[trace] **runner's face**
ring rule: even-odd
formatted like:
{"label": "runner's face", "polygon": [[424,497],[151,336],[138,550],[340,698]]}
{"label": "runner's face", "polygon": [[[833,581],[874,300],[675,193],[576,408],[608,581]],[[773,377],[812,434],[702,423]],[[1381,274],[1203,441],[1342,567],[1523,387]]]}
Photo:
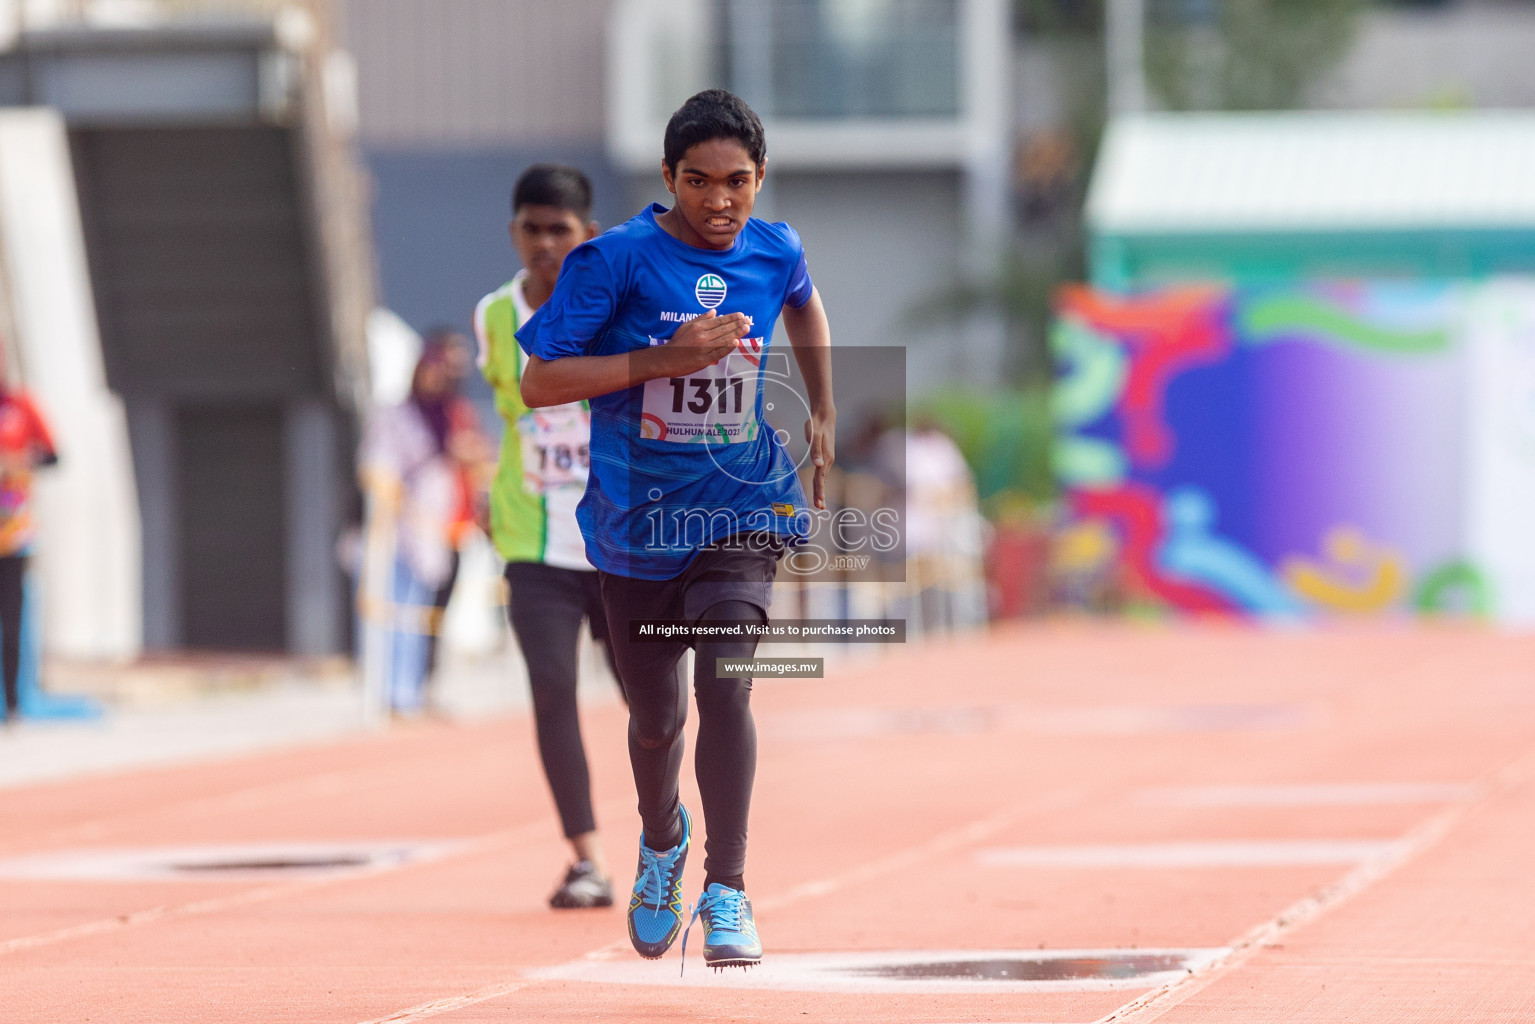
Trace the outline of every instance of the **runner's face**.
{"label": "runner's face", "polygon": [[562,207],[528,204],[519,208],[510,226],[512,240],[522,262],[532,276],[537,277],[546,291],[552,289],[564,258],[571,250],[592,236],[587,226],[575,212]]}
{"label": "runner's face", "polygon": [[729,249],[751,215],[756,195],[761,186],[765,167],[755,165],[744,145],[736,139],[720,138],[699,143],[686,150],[674,171],[663,164],[663,175],[667,188],[676,198],[675,208],[692,236],[682,240],[704,248]]}

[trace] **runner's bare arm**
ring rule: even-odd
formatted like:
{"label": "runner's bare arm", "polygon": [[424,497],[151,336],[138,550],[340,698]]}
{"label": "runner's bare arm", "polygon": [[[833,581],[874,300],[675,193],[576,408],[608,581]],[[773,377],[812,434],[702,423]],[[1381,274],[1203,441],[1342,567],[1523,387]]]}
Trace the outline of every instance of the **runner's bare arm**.
{"label": "runner's bare arm", "polygon": [[521,376],[520,391],[524,402],[532,409],[587,399],[625,389],[653,379],[684,376],[702,369],[729,353],[750,328],[750,322],[743,314],[735,313],[719,316],[712,311],[679,327],[668,343],[626,353],[602,356],[568,356],[548,361],[531,354]]}
{"label": "runner's bare arm", "polygon": [[812,500],[816,508],[825,510],[825,477],[835,459],[835,439],[836,413],[833,397],[829,323],[818,290],[813,288],[810,298],[799,308],[785,306],[781,313],[805,384],[812,416],[805,426],[807,441],[810,445],[814,471]]}

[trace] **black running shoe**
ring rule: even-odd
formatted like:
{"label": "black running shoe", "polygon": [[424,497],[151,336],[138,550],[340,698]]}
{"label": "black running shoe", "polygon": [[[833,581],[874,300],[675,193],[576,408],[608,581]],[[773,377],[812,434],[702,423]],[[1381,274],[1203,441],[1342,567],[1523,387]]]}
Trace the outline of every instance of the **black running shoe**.
{"label": "black running shoe", "polygon": [[608,907],[614,903],[610,881],[599,874],[591,862],[583,860],[571,866],[561,884],[550,897],[550,907],[557,909],[578,909]]}

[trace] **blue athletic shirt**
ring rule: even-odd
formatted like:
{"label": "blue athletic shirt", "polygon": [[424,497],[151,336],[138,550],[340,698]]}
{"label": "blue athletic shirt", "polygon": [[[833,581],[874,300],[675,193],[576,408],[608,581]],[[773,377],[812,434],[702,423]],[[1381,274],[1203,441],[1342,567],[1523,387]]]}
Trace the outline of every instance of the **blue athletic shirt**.
{"label": "blue athletic shirt", "polygon": [[669,340],[680,325],[709,311],[747,314],[755,327],[732,354],[686,378],[666,378],[591,399],[591,474],[576,513],[591,564],[606,572],[643,579],[670,579],[683,572],[700,548],[738,532],[757,530],[780,535],[793,545],[808,534],[809,515],[804,494],[788,452],[763,417],[764,374],[783,375],[783,359],[767,360],[772,332],[784,305],[801,308],[813,293],[802,244],[790,225],[750,219],[728,250],[692,247],[667,233],[655,220],[667,209],[655,203],[640,214],[574,249],[565,259],[553,295],[516,334],[523,350],[542,359],[632,352]]}

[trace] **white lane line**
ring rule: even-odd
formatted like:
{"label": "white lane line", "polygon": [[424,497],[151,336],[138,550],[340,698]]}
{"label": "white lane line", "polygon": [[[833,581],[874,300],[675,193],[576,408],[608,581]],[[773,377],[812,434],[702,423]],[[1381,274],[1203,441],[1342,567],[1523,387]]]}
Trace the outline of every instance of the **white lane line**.
{"label": "white lane line", "polygon": [[864,994],[981,994],[1107,991],[1154,987],[1168,983],[1210,963],[1227,953],[1227,949],[969,950],[912,950],[821,953],[775,953],[750,971],[711,972],[698,964],[680,977],[676,961],[647,961],[631,958],[619,961],[578,960],[529,972],[529,978],[605,984]]}
{"label": "white lane line", "polygon": [[1034,705],[1014,704],[902,708],[851,708],[761,712],[757,717],[760,732],[783,741],[826,741],[906,735],[968,735],[988,733],[1017,733],[1065,736],[1123,736],[1218,732],[1291,731],[1308,727],[1322,716],[1318,709],[1309,705],[1273,704],[1202,704],[1163,706],[1099,706],[1042,708]]}
{"label": "white lane line", "polygon": [[77,849],[0,859],[0,880],[228,882],[235,883],[354,873],[438,859],[456,850],[463,840],[408,840],[388,842],[340,843],[265,843],[119,849]]}
{"label": "white lane line", "polygon": [[[0,956],[124,929],[165,919],[218,913],[253,905],[342,881],[370,877],[424,862],[420,860],[380,861],[346,873],[313,873],[271,884],[226,895],[178,904],[161,905],[117,916],[89,921],[52,931],[0,941]],[[530,826],[490,834],[476,839],[461,841],[435,858],[439,861],[492,847],[503,841],[519,839],[522,833],[532,833]],[[546,825],[539,823],[538,829],[547,829]]]}
{"label": "white lane line", "polygon": [[[44,834],[25,836],[14,842],[0,843],[0,851],[44,851],[62,843],[98,840],[126,827],[177,818],[200,817],[233,811],[249,811],[272,805],[290,805],[297,801],[333,796],[344,796],[352,792],[384,786],[376,777],[377,764],[331,770],[315,775],[304,775],[191,798],[149,808],[142,808],[76,823]],[[432,757],[423,756],[390,765],[393,770],[432,762]]]}
{"label": "white lane line", "polygon": [[[940,833],[925,843],[905,849],[837,874],[799,884],[777,895],[753,901],[754,913],[768,912],[809,899],[824,896],[848,886],[869,881],[887,874],[917,865],[943,854],[981,842],[1002,831],[1027,814],[1055,810],[1082,800],[1085,794],[1079,789],[1067,789],[1019,803],[988,816]],[[625,938],[588,952],[583,959],[598,960],[632,954],[631,942]]]}
{"label": "white lane line", "polygon": [[[1068,789],[1023,801],[988,816],[940,833],[928,841],[840,873],[798,885],[778,895],[754,901],[754,909],[758,912],[774,910],[836,891],[850,885],[871,880],[892,872],[920,864],[931,858],[983,841],[1009,827],[1026,815],[1054,810],[1084,799],[1084,793],[1077,789]],[[622,955],[633,956],[629,939],[623,938],[590,951],[578,959],[577,963],[609,962]],[[680,965],[669,959],[651,963],[663,965],[667,974],[674,976]],[[694,966],[697,973],[709,973],[700,962]],[[539,983],[534,978],[515,984],[521,986]],[[496,996],[487,995],[472,1001],[481,1002]],[[372,1020],[361,1024],[376,1024]]]}
{"label": "white lane line", "polygon": [[834,875],[795,886],[779,895],[754,902],[756,909],[773,910],[807,899],[817,897],[906,868],[915,866],[944,854],[979,843],[1002,831],[1027,814],[1055,810],[1080,801],[1084,794],[1078,789],[1068,789],[1021,803],[961,826],[941,832],[927,842]]}
{"label": "white lane line", "polygon": [[[306,890],[361,879],[423,863],[419,861],[397,862],[374,864],[366,869],[345,873],[328,873],[290,879],[227,895],[180,904],[161,905],[125,914],[85,922],[47,932],[0,941],[0,956],[124,929],[165,919],[222,912],[268,901]],[[459,841],[432,862],[437,863],[493,849],[499,845],[542,840],[548,836],[550,824],[541,820]],[[629,801],[613,799],[598,806],[600,812],[617,814]]]}
{"label": "white lane line", "polygon": [[1400,847],[1402,840],[1249,840],[1245,841],[1193,841],[1154,843],[1001,848],[978,851],[974,858],[981,865],[991,867],[1086,868],[1139,868],[1278,867],[1358,863],[1390,854]]}
{"label": "white lane line", "polygon": [[1437,803],[1451,803],[1467,799],[1474,792],[1470,784],[1436,783],[1365,783],[1358,784],[1222,785],[1154,788],[1141,790],[1133,796],[1136,803],[1159,806],[1210,807],[1356,806]]}
{"label": "white lane line", "polygon": [[506,982],[491,985],[471,993],[432,1001],[363,1022],[361,1024],[409,1024],[507,995],[527,987],[528,982]]}
{"label": "white lane line", "polygon": [[1474,788],[1473,798],[1446,807],[1414,829],[1391,851],[1360,865],[1335,884],[1317,894],[1299,900],[1274,917],[1259,924],[1231,943],[1231,952],[1185,977],[1145,994],[1094,1022],[1094,1024],[1148,1024],[1244,965],[1264,949],[1278,945],[1281,939],[1358,895],[1437,844],[1475,809],[1485,805],[1535,774],[1535,751],[1487,774]]}
{"label": "white lane line", "polygon": [[243,891],[235,894],[176,905],[162,905],[114,917],[94,920],[48,932],[20,937],[0,942],[0,956],[119,930],[168,918],[214,913],[260,903],[310,887],[333,881],[333,876],[324,878],[306,878]]}

